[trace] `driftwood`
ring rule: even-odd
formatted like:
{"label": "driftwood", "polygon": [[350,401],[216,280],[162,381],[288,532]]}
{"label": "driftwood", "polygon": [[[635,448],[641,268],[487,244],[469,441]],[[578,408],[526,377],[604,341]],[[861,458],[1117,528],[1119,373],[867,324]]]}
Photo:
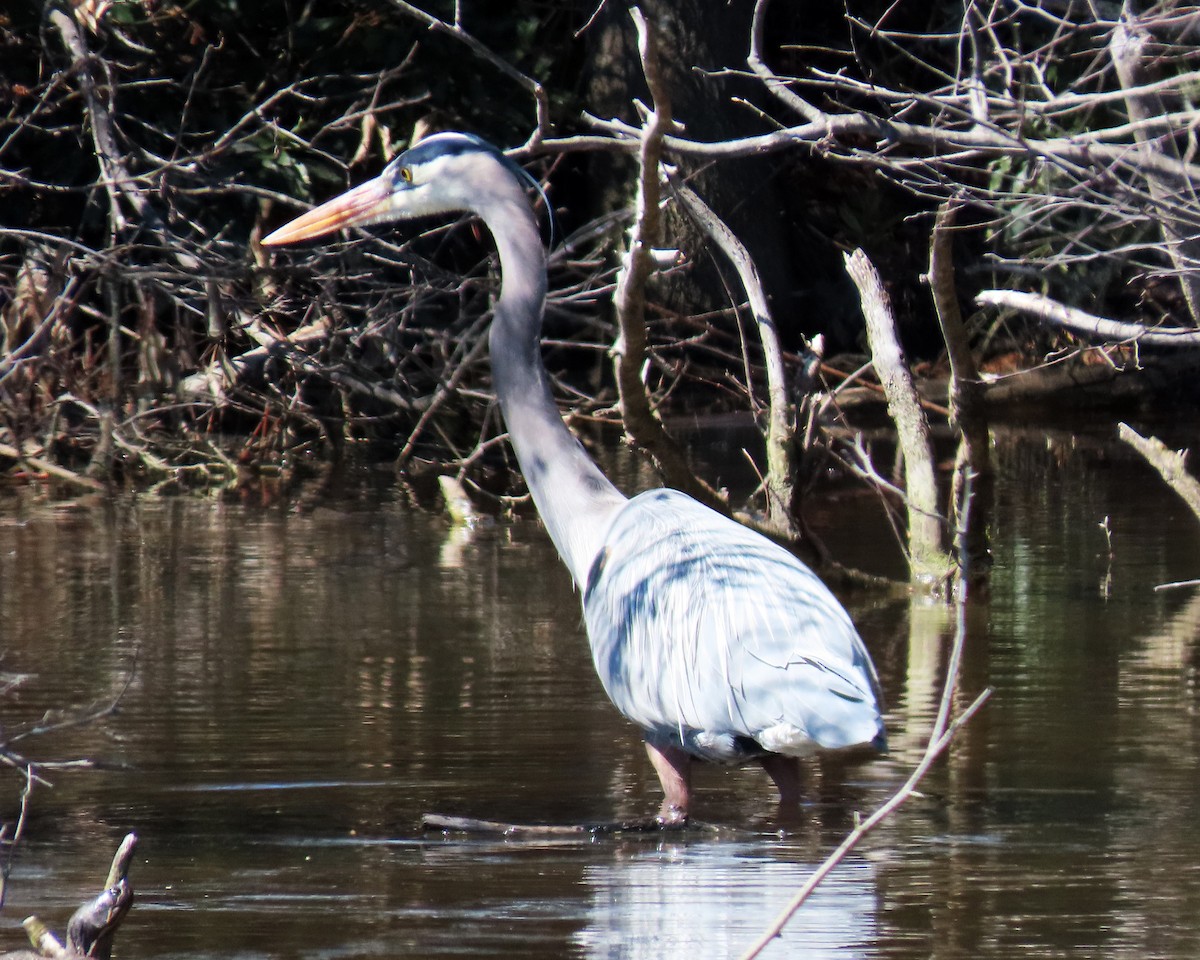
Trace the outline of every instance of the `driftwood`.
{"label": "driftwood", "polygon": [[81,905],[70,918],[67,929],[67,941],[65,946],[37,916],[31,916],[22,922],[35,951],[24,950],[0,954],[0,960],[36,960],[47,957],[69,960],[86,957],[110,960],[115,935],[133,902],[134,893],[128,879],[128,871],[137,842],[137,834],[131,833],[124,838],[115,855],[101,892]]}

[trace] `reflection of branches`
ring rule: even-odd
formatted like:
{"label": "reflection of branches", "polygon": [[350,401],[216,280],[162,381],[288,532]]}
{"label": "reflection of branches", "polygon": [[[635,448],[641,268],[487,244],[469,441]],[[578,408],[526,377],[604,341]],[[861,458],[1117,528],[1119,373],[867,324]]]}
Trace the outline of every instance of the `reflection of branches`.
{"label": "reflection of branches", "polygon": [[[0,905],[2,907],[15,851],[24,833],[32,793],[35,786],[51,786],[50,782],[41,775],[43,771],[86,769],[94,766],[96,762],[87,758],[68,760],[34,760],[26,751],[16,749],[15,745],[45,735],[96,723],[114,714],[133,681],[137,661],[131,666],[119,691],[109,700],[73,714],[56,716],[48,714],[39,721],[12,729],[0,727],[0,764],[16,772],[22,780],[18,815],[12,823],[0,824]],[[31,679],[29,675],[5,675],[1,697]]]}
{"label": "reflection of branches", "polygon": [[958,716],[951,719],[951,711],[957,685],[966,631],[966,602],[960,602],[957,606],[955,638],[947,667],[947,677],[934,723],[924,753],[909,777],[896,793],[853,829],[838,847],[816,869],[773,923],[747,951],[741,955],[740,960],[754,960],[774,940],[822,882],[866,836],[915,794],[916,788],[938,758],[949,746],[956,734],[983,705],[990,695],[990,689],[982,691]]}

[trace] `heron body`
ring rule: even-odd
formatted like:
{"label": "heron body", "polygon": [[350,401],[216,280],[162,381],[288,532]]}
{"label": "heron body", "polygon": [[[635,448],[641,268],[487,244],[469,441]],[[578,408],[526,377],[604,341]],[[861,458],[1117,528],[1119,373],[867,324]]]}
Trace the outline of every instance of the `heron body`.
{"label": "heron body", "polygon": [[691,758],[733,763],[758,760],[775,780],[785,803],[798,799],[798,758],[819,751],[884,745],[876,672],[861,640],[837,599],[809,568],[773,542],[677,491],[658,488],[627,499],[608,480],[561,421],[540,355],[540,333],[546,294],[546,256],[526,190],[527,175],[486,142],[465,134],[433,135],[394,160],[379,177],[303,215],[263,240],[264,245],[280,245],[321,236],[343,227],[465,211],[479,215],[494,236],[501,264],[502,287],[489,337],[494,386],[517,458],[545,527],[582,594],[585,621],[597,672],[615,707],[644,731],[647,748],[666,794],[659,820],[676,822],[688,816]]}
{"label": "heron body", "polygon": [[847,614],[818,578],[783,548],[677,491],[659,488],[632,498],[616,516],[590,571],[582,602],[597,671],[609,696],[621,712],[644,729],[651,743],[678,747],[705,760],[737,762],[771,753],[799,756],[873,742],[880,733],[871,663]]}

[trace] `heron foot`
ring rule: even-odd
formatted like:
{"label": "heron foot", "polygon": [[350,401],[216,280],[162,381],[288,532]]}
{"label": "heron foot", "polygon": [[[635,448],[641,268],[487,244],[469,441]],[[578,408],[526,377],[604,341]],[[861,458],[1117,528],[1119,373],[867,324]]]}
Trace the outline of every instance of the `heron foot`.
{"label": "heron foot", "polygon": [[681,748],[670,746],[660,747],[646,741],[647,753],[660,781],[664,794],[664,799],[657,818],[658,823],[663,826],[679,826],[687,821],[690,795],[691,756]]}

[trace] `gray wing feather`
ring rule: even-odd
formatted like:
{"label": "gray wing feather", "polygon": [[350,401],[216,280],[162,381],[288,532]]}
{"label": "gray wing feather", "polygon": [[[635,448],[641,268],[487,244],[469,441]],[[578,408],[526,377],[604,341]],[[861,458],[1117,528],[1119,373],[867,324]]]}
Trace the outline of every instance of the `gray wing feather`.
{"label": "gray wing feather", "polygon": [[877,682],[871,661],[846,612],[816,575],[787,551],[675,490],[655,490],[632,499],[617,515],[590,572],[584,598],[584,612],[596,667],[605,689],[620,711],[645,729],[652,739],[677,743],[701,756],[732,761],[760,749],[797,755],[873,742],[882,734]]}

